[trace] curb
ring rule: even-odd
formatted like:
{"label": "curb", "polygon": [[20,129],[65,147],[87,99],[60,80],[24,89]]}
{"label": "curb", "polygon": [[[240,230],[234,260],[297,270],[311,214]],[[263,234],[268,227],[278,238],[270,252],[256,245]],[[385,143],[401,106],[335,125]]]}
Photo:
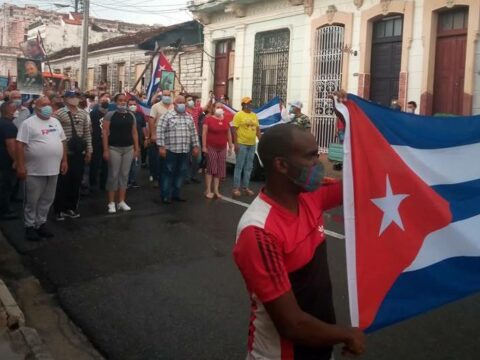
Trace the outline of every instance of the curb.
{"label": "curb", "polygon": [[7,329],[11,340],[16,343],[21,344],[26,350],[26,354],[25,359],[34,360],[54,360],[41,338],[36,330],[25,326],[25,317],[8,288],[2,280],[0,280],[0,327]]}

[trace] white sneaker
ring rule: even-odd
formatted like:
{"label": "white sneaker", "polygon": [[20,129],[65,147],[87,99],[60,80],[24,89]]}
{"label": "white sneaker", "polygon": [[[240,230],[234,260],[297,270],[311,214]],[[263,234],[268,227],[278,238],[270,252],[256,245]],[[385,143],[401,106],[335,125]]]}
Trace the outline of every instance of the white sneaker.
{"label": "white sneaker", "polygon": [[123,201],[119,203],[118,204],[117,206],[119,210],[126,211],[130,211],[131,209],[131,207],[130,207]]}
{"label": "white sneaker", "polygon": [[110,202],[109,204],[108,202],[108,213],[111,214],[117,213],[116,212],[116,207],[114,202]]}

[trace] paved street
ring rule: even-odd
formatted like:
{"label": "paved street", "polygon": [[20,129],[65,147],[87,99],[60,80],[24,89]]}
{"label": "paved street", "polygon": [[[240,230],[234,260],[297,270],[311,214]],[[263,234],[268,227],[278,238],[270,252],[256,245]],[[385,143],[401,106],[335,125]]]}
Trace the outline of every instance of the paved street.
{"label": "paved street", "polygon": [[[56,293],[65,311],[107,358],[116,360],[153,359],[243,359],[245,354],[248,318],[248,301],[242,280],[233,263],[231,254],[237,223],[245,207],[224,201],[208,201],[202,197],[203,185],[186,185],[185,196],[190,202],[165,207],[156,205],[152,200],[157,194],[156,189],[146,186],[129,192],[128,202],[134,210],[128,214],[107,215],[103,193],[82,199],[80,211],[83,216],[79,219],[51,225],[57,236],[53,239],[39,244],[25,242],[21,221],[0,223],[2,231],[19,252],[25,255],[25,261],[47,290]],[[419,359],[477,359],[480,352],[480,337],[478,321],[480,310],[480,296],[475,296],[371,335],[368,340],[368,353],[363,359],[390,360]],[[344,246],[344,240],[329,238],[330,263],[339,323],[347,323],[348,317]],[[336,209],[327,216],[327,229],[343,234],[341,209]],[[223,185],[225,195],[230,187],[230,178]],[[256,183],[254,188],[259,189],[262,184]]]}

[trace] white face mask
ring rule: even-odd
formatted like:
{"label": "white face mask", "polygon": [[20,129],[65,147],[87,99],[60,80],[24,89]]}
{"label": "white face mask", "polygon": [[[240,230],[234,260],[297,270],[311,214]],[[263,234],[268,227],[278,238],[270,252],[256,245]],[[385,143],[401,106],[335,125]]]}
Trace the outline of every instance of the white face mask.
{"label": "white face mask", "polygon": [[193,100],[189,100],[187,103],[187,105],[189,108],[193,108],[195,104]]}
{"label": "white face mask", "polygon": [[133,112],[136,112],[137,108],[137,106],[135,105],[131,105],[130,107],[129,105],[129,110]]}
{"label": "white face mask", "polygon": [[220,108],[216,108],[218,109],[215,109],[215,116],[219,117],[223,117],[224,113],[224,110]]}
{"label": "white face mask", "polygon": [[407,108],[407,113],[414,113],[415,111],[415,110],[411,108]]}
{"label": "white face mask", "polygon": [[295,120],[296,116],[294,113],[290,113],[289,116],[290,120],[293,120],[291,121]]}

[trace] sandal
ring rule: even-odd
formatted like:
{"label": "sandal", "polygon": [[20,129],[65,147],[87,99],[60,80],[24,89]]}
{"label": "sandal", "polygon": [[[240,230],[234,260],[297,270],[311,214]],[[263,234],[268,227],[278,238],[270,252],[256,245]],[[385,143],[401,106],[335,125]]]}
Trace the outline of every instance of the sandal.
{"label": "sandal", "polygon": [[247,188],[246,188],[243,190],[245,195],[250,196],[254,196],[255,194],[256,193],[251,190]]}
{"label": "sandal", "polygon": [[232,195],[235,197],[241,197],[241,193],[239,189],[235,189],[232,191]]}

